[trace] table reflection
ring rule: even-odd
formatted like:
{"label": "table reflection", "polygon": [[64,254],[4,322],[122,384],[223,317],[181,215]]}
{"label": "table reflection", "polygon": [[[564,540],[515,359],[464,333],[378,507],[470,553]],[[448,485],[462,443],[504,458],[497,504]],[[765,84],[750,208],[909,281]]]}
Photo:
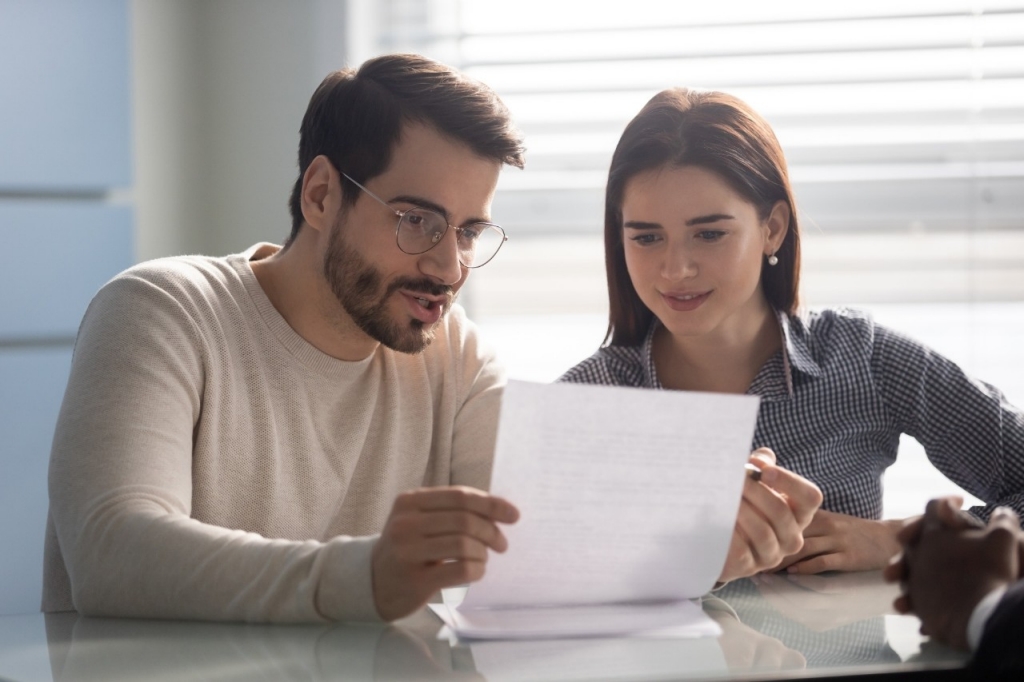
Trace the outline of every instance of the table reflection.
{"label": "table reflection", "polygon": [[[810,668],[821,668],[895,664],[902,661],[887,640],[884,615],[894,613],[890,604],[898,592],[879,583],[876,574],[851,573],[828,576],[790,576],[782,574],[763,575],[727,585],[714,594],[736,613],[737,619],[745,628],[778,643],[771,655],[797,666],[797,656]],[[739,637],[740,644],[728,643],[731,633],[727,630],[722,639],[723,647],[738,652],[729,656],[735,671],[746,665],[744,645],[754,637],[746,632]],[[709,599],[705,609],[714,603]]]}
{"label": "table reflection", "polygon": [[774,575],[734,582],[703,600],[704,611],[723,627],[722,637],[701,639],[607,638],[564,640],[463,642],[453,639],[428,610],[391,625],[282,626],[84,618],[71,614],[46,616],[46,635],[53,680],[339,680],[475,680],[709,678],[781,671],[836,672],[910,666],[956,667],[965,657],[941,646],[922,651],[919,635],[896,651],[887,638],[885,615],[890,614],[895,588],[884,584],[877,573],[795,577]]}
{"label": "table reflection", "polygon": [[330,626],[258,625],[86,618],[71,614],[46,616],[46,629],[54,681],[85,681],[214,679],[219,680],[306,680],[368,679],[409,680],[481,680],[476,672],[453,670],[450,644],[433,636],[439,628],[433,617],[424,613],[402,625],[374,625],[342,624]]}

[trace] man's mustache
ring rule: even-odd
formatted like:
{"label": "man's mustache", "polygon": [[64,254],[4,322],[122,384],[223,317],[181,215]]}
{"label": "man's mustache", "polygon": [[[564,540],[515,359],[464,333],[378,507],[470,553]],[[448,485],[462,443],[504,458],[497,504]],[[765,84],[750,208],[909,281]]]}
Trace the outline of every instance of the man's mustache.
{"label": "man's mustache", "polygon": [[438,284],[426,279],[416,279],[404,277],[395,280],[390,283],[386,292],[386,296],[400,289],[435,296],[443,296],[450,302],[454,296],[453,288],[451,286]]}

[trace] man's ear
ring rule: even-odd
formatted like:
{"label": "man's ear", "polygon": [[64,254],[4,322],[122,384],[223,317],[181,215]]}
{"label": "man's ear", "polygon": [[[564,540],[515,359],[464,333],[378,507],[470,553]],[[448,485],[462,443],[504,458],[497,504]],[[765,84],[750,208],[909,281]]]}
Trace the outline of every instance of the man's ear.
{"label": "man's ear", "polygon": [[333,165],[324,155],[317,155],[304,172],[300,197],[301,201],[301,209],[305,222],[316,231],[323,231],[331,226],[341,205],[341,196],[340,177]]}
{"label": "man's ear", "polygon": [[772,255],[780,249],[788,232],[791,214],[790,205],[785,201],[779,200],[774,205],[764,225],[765,231],[765,255]]}

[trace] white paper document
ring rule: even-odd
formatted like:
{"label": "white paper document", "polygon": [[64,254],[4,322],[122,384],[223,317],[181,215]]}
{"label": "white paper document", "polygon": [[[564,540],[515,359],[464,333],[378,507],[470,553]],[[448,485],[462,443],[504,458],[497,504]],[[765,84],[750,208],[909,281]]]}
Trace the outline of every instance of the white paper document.
{"label": "white paper document", "polygon": [[429,604],[430,608],[460,637],[470,639],[525,639],[529,640],[573,637],[625,636],[648,639],[684,639],[720,635],[720,627],[704,613],[699,605],[692,600],[638,604],[575,605],[562,607],[472,608],[463,610],[457,607],[443,604]]}
{"label": "white paper document", "polygon": [[539,384],[511,381],[504,394],[490,491],[515,503],[522,514],[519,522],[503,528],[510,545],[506,554],[491,553],[484,579],[469,588],[463,601],[445,620],[460,635],[470,637],[525,637],[532,629],[538,637],[606,634],[692,625],[694,637],[709,632],[699,608],[686,601],[708,592],[722,569],[735,522],[758,409],[758,397],[568,384]]}

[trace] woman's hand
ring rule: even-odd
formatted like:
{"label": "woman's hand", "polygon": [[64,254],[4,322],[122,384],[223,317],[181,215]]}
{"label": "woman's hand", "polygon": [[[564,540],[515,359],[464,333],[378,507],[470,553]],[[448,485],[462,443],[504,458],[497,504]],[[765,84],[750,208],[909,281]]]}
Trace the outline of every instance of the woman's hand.
{"label": "woman's hand", "polygon": [[744,483],[743,495],[726,562],[719,580],[725,582],[744,577],[775,567],[787,556],[799,551],[803,544],[803,530],[811,521],[822,500],[822,494],[816,486],[806,479],[775,464],[775,455],[770,449],[762,448],[753,452],[749,460],[761,469],[760,482],[747,477]]}
{"label": "woman's hand", "polygon": [[881,585],[876,572],[851,572],[826,575],[775,574],[767,573],[752,577],[752,581],[769,604],[781,615],[817,632],[822,632],[865,619],[893,613],[892,601],[898,593],[898,587]]}
{"label": "woman's hand", "polygon": [[718,609],[712,609],[705,612],[723,628],[718,642],[728,667],[731,672],[790,670],[806,669],[806,660],[802,654],[784,645],[781,641],[761,633],[740,622],[734,614]]}
{"label": "woman's hand", "polygon": [[896,536],[904,524],[904,520],[871,520],[819,509],[804,531],[804,543],[799,551],[787,556],[777,569],[805,575],[827,571],[862,571],[884,568],[901,547]]}

